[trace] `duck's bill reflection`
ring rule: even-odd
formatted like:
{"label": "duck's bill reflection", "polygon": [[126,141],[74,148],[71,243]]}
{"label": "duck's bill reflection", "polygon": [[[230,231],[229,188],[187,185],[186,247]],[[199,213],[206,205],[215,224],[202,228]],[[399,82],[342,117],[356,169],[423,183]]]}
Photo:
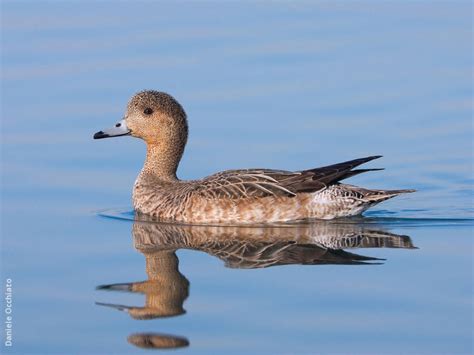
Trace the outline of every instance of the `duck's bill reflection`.
{"label": "duck's bill reflection", "polygon": [[134,307],[123,305],[114,304],[99,302],[95,302],[96,305],[108,307],[121,311],[125,311],[132,310]]}
{"label": "duck's bill reflection", "polygon": [[130,135],[131,131],[127,126],[125,119],[122,119],[122,120],[115,124],[115,126],[105,130],[101,131],[95,133],[93,137],[94,139],[98,139],[114,137]]}

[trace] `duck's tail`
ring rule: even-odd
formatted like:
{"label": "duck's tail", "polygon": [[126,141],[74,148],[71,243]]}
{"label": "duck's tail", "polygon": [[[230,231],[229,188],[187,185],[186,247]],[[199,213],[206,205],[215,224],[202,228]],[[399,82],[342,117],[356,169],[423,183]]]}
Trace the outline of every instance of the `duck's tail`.
{"label": "duck's tail", "polygon": [[367,201],[368,202],[373,204],[381,202],[405,193],[412,193],[417,191],[413,189],[399,189],[397,190],[365,190],[364,197]]}

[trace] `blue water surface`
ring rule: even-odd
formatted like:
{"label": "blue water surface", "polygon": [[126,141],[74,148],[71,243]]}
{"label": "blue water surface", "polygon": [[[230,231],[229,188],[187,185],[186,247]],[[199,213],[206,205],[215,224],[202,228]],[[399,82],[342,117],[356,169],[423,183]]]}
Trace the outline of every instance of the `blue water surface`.
{"label": "blue water surface", "polygon": [[[70,354],[142,353],[144,344],[177,344],[174,337],[186,340],[178,352],[209,354],[269,353],[345,354],[469,354],[473,352],[473,242],[472,3],[468,1],[407,2],[350,1],[342,2],[282,2],[47,1],[2,1],[1,125],[2,199],[1,239],[2,255],[2,284],[11,277],[13,288],[13,347],[2,346],[1,353]],[[144,88],[169,92],[182,103],[189,117],[190,138],[177,175],[189,180],[230,168],[261,167],[296,170],[377,154],[385,156],[366,167],[386,167],[385,171],[362,174],[347,182],[371,188],[415,188],[418,192],[390,200],[368,212],[365,219],[329,227],[321,239],[300,239],[278,232],[273,237],[286,248],[302,247],[309,254],[319,252],[318,243],[332,243],[342,227],[356,237],[388,233],[386,240],[403,245],[358,244],[344,251],[377,259],[364,261],[340,251],[311,259],[313,265],[302,265],[299,252],[284,254],[289,265],[249,268],[267,244],[254,239],[246,250],[258,250],[251,261],[246,253],[238,267],[224,267],[232,254],[217,254],[223,247],[212,229],[206,233],[217,245],[211,250],[191,230],[190,245],[181,245],[175,252],[180,264],[167,274],[144,265],[153,257],[138,241],[156,241],[163,228],[148,230],[140,223],[131,221],[130,191],[144,158],[144,143],[129,137],[93,142],[92,134],[121,120],[129,96]],[[182,315],[140,320],[133,318],[129,307],[122,312],[95,302],[134,307],[168,305],[171,275],[182,283]],[[95,290],[97,286],[141,282],[155,276],[163,282],[150,291],[130,292]],[[165,253],[170,266],[175,257],[165,251],[173,247],[159,239],[153,253]]]}

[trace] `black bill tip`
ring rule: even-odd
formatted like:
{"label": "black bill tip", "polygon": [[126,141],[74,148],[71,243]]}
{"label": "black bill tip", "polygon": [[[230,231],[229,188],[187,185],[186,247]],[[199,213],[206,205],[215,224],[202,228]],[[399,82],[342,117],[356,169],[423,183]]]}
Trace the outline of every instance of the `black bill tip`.
{"label": "black bill tip", "polygon": [[98,131],[100,132],[96,132],[93,136],[93,139],[100,139],[109,137],[110,136],[102,131]]}
{"label": "black bill tip", "polygon": [[131,283],[119,283],[121,284],[116,284],[100,285],[96,287],[96,290],[117,291],[132,291],[133,284]]}

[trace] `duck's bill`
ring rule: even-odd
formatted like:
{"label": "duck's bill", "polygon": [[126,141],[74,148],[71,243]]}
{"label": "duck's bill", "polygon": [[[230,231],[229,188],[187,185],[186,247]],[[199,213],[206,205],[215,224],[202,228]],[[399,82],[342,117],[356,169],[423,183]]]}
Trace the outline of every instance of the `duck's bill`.
{"label": "duck's bill", "polygon": [[101,131],[95,133],[93,137],[94,139],[98,139],[114,137],[130,135],[131,131],[127,126],[124,118],[123,120],[119,121],[114,127]]}

